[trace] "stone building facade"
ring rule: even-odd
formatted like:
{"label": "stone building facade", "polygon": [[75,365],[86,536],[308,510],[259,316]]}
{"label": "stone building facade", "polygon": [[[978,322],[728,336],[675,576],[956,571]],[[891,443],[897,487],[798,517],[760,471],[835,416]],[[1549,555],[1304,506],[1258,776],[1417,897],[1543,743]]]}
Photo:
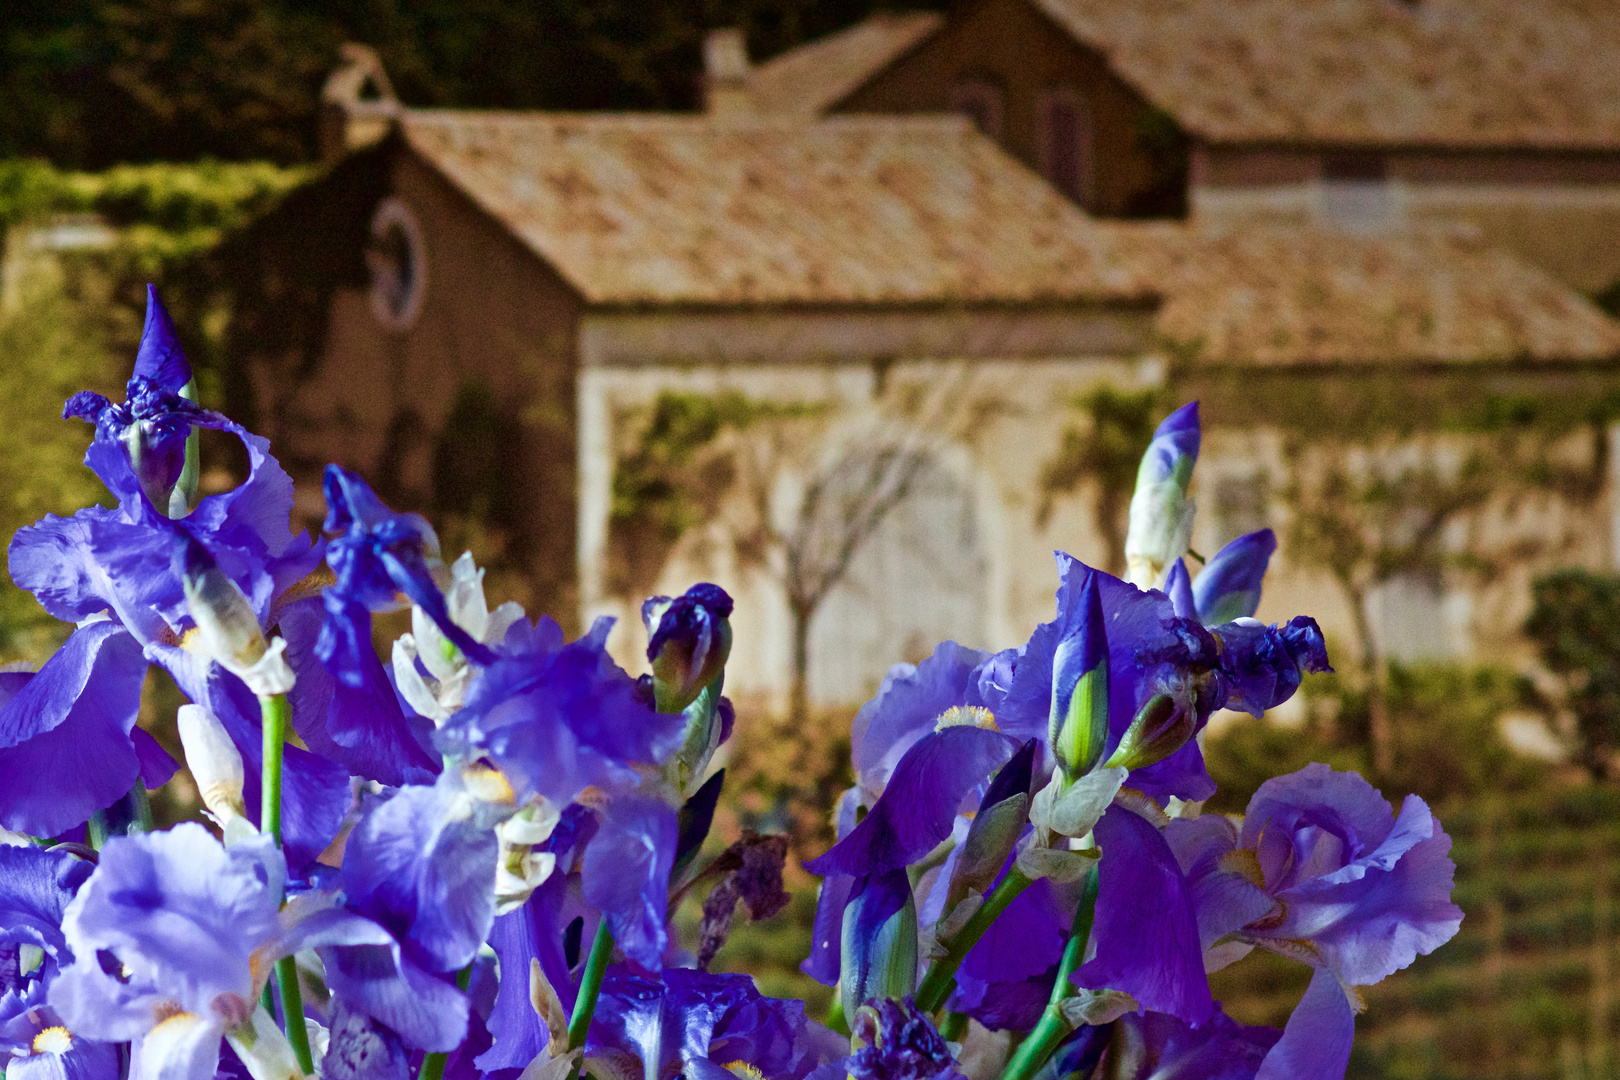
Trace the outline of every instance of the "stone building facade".
{"label": "stone building facade", "polygon": [[[321,315],[309,356],[249,359],[259,423],[296,468],[334,459],[366,472],[398,507],[497,520],[501,551],[533,581],[527,601],[575,628],[602,613],[622,618],[612,647],[636,668],[641,596],[710,578],[738,596],[737,643],[727,689],[781,706],[804,638],[811,700],[840,706],[864,700],[893,661],[917,659],[942,637],[990,648],[1014,644],[1051,610],[1053,548],[1108,566],[1120,553],[1102,482],[1087,475],[1059,484],[1063,458],[1101,422],[1094,403],[1157,391],[1157,408],[1202,397],[1208,438],[1198,477],[1201,552],[1262,525],[1286,534],[1303,504],[1283,498],[1292,483],[1342,467],[1364,478],[1401,470],[1448,484],[1504,437],[1562,484],[1485,500],[1444,522],[1434,569],[1380,580],[1358,606],[1327,570],[1280,552],[1262,617],[1317,613],[1336,642],[1358,641],[1358,615],[1373,614],[1380,648],[1396,656],[1494,655],[1510,649],[1528,568],[1554,560],[1613,565],[1620,550],[1607,445],[1547,403],[1599,401],[1619,389],[1620,328],[1555,274],[1468,227],[1348,229],[1258,215],[1212,228],[1198,186],[1213,144],[1185,113],[1045,0],[983,0],[945,16],[886,16],[758,66],[731,35],[710,40],[709,112],[698,116],[416,111],[393,101],[373,57],[355,49],[327,99],[332,168],[297,197],[353,243],[352,271],[307,294]],[[902,461],[906,491],[850,549],[847,567],[808,617],[793,604],[796,558],[850,534],[836,512],[898,477]],[[1190,221],[1124,221],[1176,167],[1139,137],[1162,117],[1188,161]],[[1040,146],[1076,101],[1093,120],[1088,180]],[[1509,548],[1531,534],[1567,538],[1490,576],[1454,573],[1451,557]],[[1512,426],[1533,398],[1541,426]]]}

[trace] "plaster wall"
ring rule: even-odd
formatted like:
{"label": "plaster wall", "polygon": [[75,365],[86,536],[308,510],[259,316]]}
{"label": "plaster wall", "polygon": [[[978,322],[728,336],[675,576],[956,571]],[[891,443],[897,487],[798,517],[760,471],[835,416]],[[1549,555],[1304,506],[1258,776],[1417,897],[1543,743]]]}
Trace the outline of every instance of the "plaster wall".
{"label": "plaster wall", "polygon": [[[843,584],[831,594],[811,624],[810,694],[818,706],[857,705],[871,696],[891,663],[922,660],[944,637],[992,650],[1017,644],[1041,621],[1051,618],[1056,581],[1052,552],[1058,547],[1095,562],[1106,556],[1084,493],[1060,501],[1039,521],[1041,474],[1058,452],[1064,429],[1077,419],[1071,400],[1102,383],[1130,389],[1155,384],[1165,370],[1159,360],[1077,355],[1068,357],[903,359],[884,364],[849,362],[786,366],[740,363],[587,367],[581,371],[580,573],[586,619],[605,614],[619,617],[609,648],[632,671],[644,668],[645,633],[638,615],[639,598],[610,596],[603,587],[613,471],[628,419],[667,390],[714,395],[734,390],[751,399],[816,404],[825,409],[808,443],[786,454],[790,465],[773,473],[766,499],[783,522],[790,522],[805,482],[852,431],[857,439],[875,423],[891,434],[908,427],[931,465],[916,495],[900,505],[857,553]],[[790,683],[792,622],[780,579],[780,554],[740,557],[735,526],[752,495],[741,495],[711,521],[683,536],[666,563],[656,590],[675,594],[696,580],[715,580],[736,597],[735,642],[727,689],[781,712]],[[946,402],[943,410],[907,406],[931,395]]]}
{"label": "plaster wall", "polygon": [[[1601,493],[1591,498],[1505,486],[1481,508],[1455,517],[1442,531],[1440,545],[1447,565],[1437,575],[1405,575],[1371,592],[1366,609],[1379,648],[1386,658],[1405,663],[1461,661],[1526,668],[1535,657],[1522,633],[1535,577],[1555,567],[1577,565],[1601,570],[1614,567],[1615,478],[1607,465]],[[1207,556],[1242,533],[1270,526],[1281,542],[1268,571],[1258,619],[1273,624],[1303,613],[1316,617],[1327,637],[1336,668],[1353,672],[1361,657],[1350,597],[1331,572],[1290,550],[1290,530],[1294,523],[1287,488],[1331,461],[1360,477],[1375,473],[1394,479],[1407,469],[1431,468],[1453,476],[1472,452],[1491,447],[1481,436],[1431,430],[1392,435],[1347,452],[1342,444],[1302,441],[1296,433],[1275,425],[1240,426],[1206,407],[1204,441],[1191,492],[1199,507],[1191,547]],[[1551,444],[1551,460],[1576,471],[1592,468],[1592,433],[1574,430]],[[1233,490],[1255,492],[1256,500],[1232,499]],[[1250,388],[1257,400],[1266,396],[1263,381]]]}

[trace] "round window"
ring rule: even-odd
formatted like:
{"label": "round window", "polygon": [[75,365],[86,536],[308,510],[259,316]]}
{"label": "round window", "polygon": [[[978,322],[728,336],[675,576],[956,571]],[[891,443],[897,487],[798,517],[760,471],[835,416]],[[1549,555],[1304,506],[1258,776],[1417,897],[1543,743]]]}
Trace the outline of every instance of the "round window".
{"label": "round window", "polygon": [[426,284],[426,262],[420,227],[408,207],[396,198],[385,198],[378,206],[371,223],[371,238],[366,253],[366,259],[371,275],[371,303],[376,317],[387,328],[397,331],[408,330],[419,314]]}

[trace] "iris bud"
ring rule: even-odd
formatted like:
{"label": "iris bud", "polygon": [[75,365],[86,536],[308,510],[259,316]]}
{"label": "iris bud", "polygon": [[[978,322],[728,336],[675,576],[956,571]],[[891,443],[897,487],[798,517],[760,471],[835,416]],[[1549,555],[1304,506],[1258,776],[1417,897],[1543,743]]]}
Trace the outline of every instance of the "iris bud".
{"label": "iris bud", "polygon": [[1070,780],[1088,772],[1100,758],[1108,735],[1109,678],[1107,641],[1097,573],[1089,570],[1078,605],[1079,622],[1054,650],[1053,679],[1049,723],[1049,740],[1059,766]]}
{"label": "iris bud", "polygon": [[294,674],[282,655],[286,643],[278,638],[273,645],[267,643],[254,610],[238,586],[221,570],[210,553],[192,537],[186,534],[174,554],[175,570],[182,583],[188,611],[196,625],[201,651],[244,680],[253,692],[262,697],[285,693],[293,687]]}
{"label": "iris bud", "polygon": [[720,676],[730,652],[733,637],[728,618],[734,608],[732,598],[716,584],[699,583],[677,598],[652,597],[643,604],[643,616],[649,635],[647,657],[652,666],[658,711],[669,713],[681,711],[696,699],[703,688]]}
{"label": "iris bud", "polygon": [[1159,585],[1168,567],[1188,551],[1195,504],[1186,496],[1200,446],[1200,431],[1196,401],[1176,410],[1159,425],[1140,465],[1136,486],[1129,508],[1129,523],[1126,544],[1127,580],[1145,590]]}
{"label": "iris bud", "polygon": [[859,878],[853,886],[843,914],[841,942],[840,995],[845,1016],[853,1016],[862,1004],[875,999],[902,999],[916,992],[918,956],[916,908],[907,871],[903,868]]}
{"label": "iris bud", "polygon": [[204,707],[192,703],[178,707],[177,726],[187,765],[197,785],[203,804],[222,826],[235,818],[245,816],[244,787],[244,768],[242,757],[219,719]]}
{"label": "iris bud", "polygon": [[1029,821],[1030,790],[1037,740],[1029,739],[994,777],[971,823],[954,867],[945,902],[945,910],[949,911],[974,891],[987,894]]}
{"label": "iris bud", "polygon": [[1142,706],[1108,762],[1108,767],[1121,767],[1134,770],[1152,765],[1180,749],[1192,737],[1195,720],[1193,711],[1180,705],[1168,694],[1158,694]]}
{"label": "iris bud", "polygon": [[666,713],[683,712],[687,721],[681,748],[664,765],[665,778],[684,796],[692,795],[727,729],[720,716],[725,666],[733,640],[729,618],[734,602],[718,585],[700,583],[674,599],[653,596],[643,604],[643,616],[649,635],[648,658],[652,667],[652,681],[655,709]]}
{"label": "iris bud", "polygon": [[1206,626],[1218,625],[1253,616],[1260,602],[1262,581],[1277,546],[1275,534],[1267,528],[1240,537],[1226,544],[1209,562],[1192,585],[1192,594],[1198,618]]}

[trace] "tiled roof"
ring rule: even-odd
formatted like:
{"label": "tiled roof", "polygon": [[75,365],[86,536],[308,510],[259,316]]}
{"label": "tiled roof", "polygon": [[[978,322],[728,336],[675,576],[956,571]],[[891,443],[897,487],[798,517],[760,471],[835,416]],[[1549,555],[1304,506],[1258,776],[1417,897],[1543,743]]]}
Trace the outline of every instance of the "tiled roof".
{"label": "tiled roof", "polygon": [[592,304],[954,303],[1120,300],[1148,296],[1102,228],[959,118],[843,117],[814,123],[776,118],[715,123],[696,116],[409,111],[401,122],[408,143],[559,272]]}
{"label": "tiled roof", "polygon": [[881,68],[926,37],[943,22],[943,16],[932,12],[878,13],[849,28],[791,50],[753,68],[748,82],[755,107],[759,112],[810,117],[818,115],[857,88]]}
{"label": "tiled roof", "polygon": [[1620,325],[1554,278],[1460,232],[1437,232],[1358,235],[1305,227],[1253,226],[1218,235],[1201,233],[1183,224],[1107,224],[1122,248],[1132,253],[1141,273],[1166,296],[1156,324],[1161,335],[1186,347],[1193,362],[1270,366],[1283,365],[1603,359],[1620,356]]}
{"label": "tiled roof", "polygon": [[1613,0],[1032,0],[1079,40],[1103,52],[1117,73],[1194,134],[1214,142],[1301,141],[1339,143],[1620,148],[1620,5]]}

